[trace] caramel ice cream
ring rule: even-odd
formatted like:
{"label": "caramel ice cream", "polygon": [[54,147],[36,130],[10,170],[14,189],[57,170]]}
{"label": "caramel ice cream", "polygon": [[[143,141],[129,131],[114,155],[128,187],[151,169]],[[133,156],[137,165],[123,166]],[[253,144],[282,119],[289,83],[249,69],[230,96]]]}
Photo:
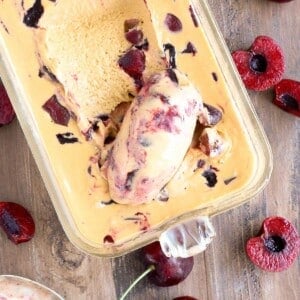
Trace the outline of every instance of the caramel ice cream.
{"label": "caramel ice cream", "polygon": [[169,70],[155,74],[148,80],[132,103],[124,118],[120,131],[117,136],[106,163],[106,171],[110,195],[115,202],[126,204],[139,204],[151,201],[158,195],[160,191],[171,179],[179,167],[192,141],[197,118],[204,109],[201,97],[197,90],[193,87],[185,76],[177,71]]}
{"label": "caramel ice cream", "polygon": [[[205,32],[206,23],[202,24],[189,0],[175,1],[140,0],[80,1],[63,0],[55,1],[11,1],[5,0],[0,2],[0,40],[1,50],[13,63],[11,69],[19,86],[24,108],[28,113],[36,142],[43,153],[43,162],[56,185],[46,184],[66,231],[79,246],[93,253],[104,255],[119,253],[136,245],[133,240],[145,241],[155,236],[155,231],[168,222],[195,211],[208,215],[217,213],[238,203],[237,198],[254,178],[254,173],[257,169],[257,158],[253,144],[250,140],[246,123],[239,110],[238,100],[232,97],[216,54]],[[67,126],[54,123],[42,105],[55,94],[61,105],[66,107],[72,117]],[[39,17],[31,13],[34,6],[39,6]],[[178,83],[173,82],[169,70],[177,75]],[[131,57],[139,57],[138,63],[132,63]],[[173,120],[168,123],[168,111]],[[157,83],[150,81],[157,77]],[[156,120],[154,110],[158,111]]]}
{"label": "caramel ice cream", "polygon": [[[90,133],[100,147],[104,144],[105,130],[100,118],[109,114],[120,102],[129,101],[136,93],[136,82],[129,77],[119,66],[118,61],[125,51],[131,47],[131,43],[125,38],[126,31],[130,30],[130,26],[134,26],[143,34],[138,42],[140,47],[150,45],[148,50],[142,52],[145,56],[145,69],[142,76],[146,77],[158,70],[162,70],[165,66],[156,42],[156,37],[151,22],[150,15],[143,1],[97,1],[93,0],[79,1],[66,0],[58,1],[44,12],[39,22],[39,27],[35,32],[41,60],[41,64],[46,66],[62,85],[64,90],[63,103],[75,114],[80,130],[86,134]],[[89,131],[95,124],[99,127],[98,131]]]}

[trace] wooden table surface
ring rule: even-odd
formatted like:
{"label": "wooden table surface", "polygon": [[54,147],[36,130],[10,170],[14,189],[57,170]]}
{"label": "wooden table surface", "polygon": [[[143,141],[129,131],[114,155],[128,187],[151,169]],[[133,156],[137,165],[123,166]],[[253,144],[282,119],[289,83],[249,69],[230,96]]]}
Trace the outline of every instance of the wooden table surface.
{"label": "wooden table surface", "polygon": [[[299,200],[300,174],[300,119],[281,111],[271,103],[272,91],[265,92],[249,92],[258,114],[263,124],[274,154],[274,170],[269,184],[265,190],[246,204],[211,219],[218,235],[205,252],[196,256],[193,271],[185,281],[176,286],[168,288],[159,288],[150,284],[146,279],[133,290],[127,299],[171,299],[178,296],[189,295],[201,299],[283,299],[287,300],[300,299],[300,261],[299,257],[289,270],[279,273],[267,273],[255,267],[247,258],[244,249],[246,240],[257,233],[264,218],[271,215],[278,215],[286,217],[300,230]],[[67,299],[118,299],[128,286],[144,269],[137,252],[116,259],[106,259],[88,256],[76,249],[68,240],[63,231],[18,122],[16,119],[11,125],[0,128],[0,199],[21,203],[31,211],[36,222],[36,234],[32,241],[17,246],[7,239],[3,232],[0,233],[1,252],[0,259],[0,273],[24,276],[40,282],[54,289]],[[289,3],[279,4],[263,0],[209,0],[210,5],[227,43],[231,51],[241,48],[247,49],[257,35],[267,35],[273,37],[283,48],[286,58],[286,68],[285,77],[300,80],[300,0],[295,0]]]}

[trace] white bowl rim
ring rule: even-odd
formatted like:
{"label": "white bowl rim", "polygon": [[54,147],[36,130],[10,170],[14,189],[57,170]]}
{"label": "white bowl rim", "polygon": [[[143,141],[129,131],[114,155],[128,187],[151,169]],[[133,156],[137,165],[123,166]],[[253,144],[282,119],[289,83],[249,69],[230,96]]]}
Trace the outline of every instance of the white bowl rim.
{"label": "white bowl rim", "polygon": [[16,275],[6,274],[1,274],[0,277],[0,281],[1,279],[1,278],[5,278],[9,279],[12,278],[28,283],[32,284],[39,287],[44,290],[49,292],[56,296],[57,298],[61,300],[65,300],[63,297],[53,290],[42,284],[38,282],[25,277],[20,276]]}

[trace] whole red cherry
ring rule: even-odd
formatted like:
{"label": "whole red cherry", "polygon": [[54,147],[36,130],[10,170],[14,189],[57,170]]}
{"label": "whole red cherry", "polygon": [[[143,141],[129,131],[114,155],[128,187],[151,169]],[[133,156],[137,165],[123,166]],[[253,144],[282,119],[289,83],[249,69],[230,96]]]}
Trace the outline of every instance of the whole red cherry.
{"label": "whole red cherry", "polygon": [[[142,256],[147,268],[129,287],[123,294],[119,300],[124,300],[134,286],[141,280],[149,274],[149,280],[153,283],[158,286],[165,287],[175,285],[179,283],[185,279],[189,275],[192,270],[194,263],[193,257],[183,258],[166,257],[162,250],[159,242],[154,242],[144,247],[141,252]],[[194,299],[192,298],[182,298],[185,299]]]}
{"label": "whole red cherry", "polygon": [[180,258],[168,257],[163,253],[159,242],[155,242],[148,245],[143,248],[144,259],[147,266],[154,266],[154,270],[149,274],[149,278],[151,282],[158,286],[170,286],[175,285],[182,281],[189,275],[192,270],[194,263],[193,257],[185,258]]}

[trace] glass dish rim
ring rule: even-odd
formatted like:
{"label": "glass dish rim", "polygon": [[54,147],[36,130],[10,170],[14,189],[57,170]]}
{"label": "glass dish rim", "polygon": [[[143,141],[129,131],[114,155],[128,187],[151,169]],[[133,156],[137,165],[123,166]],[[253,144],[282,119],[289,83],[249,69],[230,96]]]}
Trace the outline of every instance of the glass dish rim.
{"label": "glass dish rim", "polygon": [[[24,132],[34,158],[37,164],[61,224],[67,236],[72,243],[83,252],[94,255],[104,257],[114,257],[124,255],[137,249],[157,239],[162,232],[174,224],[183,222],[194,217],[201,215],[208,215],[211,217],[232,208],[242,204],[258,194],[266,185],[269,181],[273,167],[272,153],[270,145],[255,111],[254,107],[235,67],[229,51],[206,0],[190,0],[195,10],[195,14],[204,31],[210,46],[214,49],[217,62],[228,86],[231,94],[239,95],[235,100],[241,114],[240,108],[244,110],[243,116],[247,117],[246,127],[256,154],[257,158],[264,159],[264,169],[260,171],[260,178],[255,178],[256,182],[251,181],[251,185],[244,189],[242,195],[234,193],[226,195],[222,201],[223,205],[218,208],[214,207],[214,212],[210,214],[207,212],[210,206],[202,207],[169,220],[145,233],[141,233],[133,239],[129,240],[124,244],[113,246],[99,248],[89,245],[79,234],[75,232],[76,227],[71,217],[68,213],[68,209],[62,195],[56,185],[54,176],[51,173],[51,167],[44,149],[39,142],[39,137],[35,129],[35,119],[29,119],[25,106],[20,105],[18,99],[22,99],[22,92],[14,82],[13,78],[15,78],[11,66],[12,62],[6,61],[4,52],[1,51],[0,64],[0,70],[2,75],[2,79],[12,99],[19,121]],[[226,200],[229,196],[233,199],[239,199],[238,203],[234,205],[226,205]],[[259,152],[265,157],[259,157]],[[252,129],[247,128],[249,124]]]}

